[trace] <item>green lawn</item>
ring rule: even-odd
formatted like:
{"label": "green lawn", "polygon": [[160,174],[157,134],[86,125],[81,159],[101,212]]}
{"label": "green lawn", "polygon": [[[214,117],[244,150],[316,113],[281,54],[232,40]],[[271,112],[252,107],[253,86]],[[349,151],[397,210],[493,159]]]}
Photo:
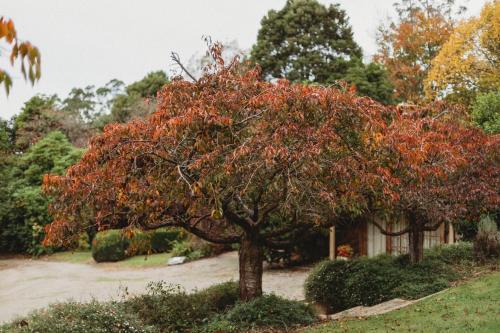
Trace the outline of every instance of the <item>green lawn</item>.
{"label": "green lawn", "polygon": [[[138,268],[143,267],[166,266],[167,260],[171,257],[171,253],[159,253],[161,254],[142,255],[131,257],[119,262],[110,263],[106,263],[106,265],[114,265],[118,267],[136,267]],[[93,259],[90,251],[76,251],[74,252],[69,251],[65,252],[60,252],[44,257],[48,260],[55,261],[62,261],[72,263],[94,264],[99,265]]]}
{"label": "green lawn", "polygon": [[500,273],[494,273],[454,288],[402,309],[391,312],[384,315],[370,317],[365,319],[356,319],[340,321],[335,321],[303,330],[302,333],[332,333],[347,332],[351,333],[372,332],[452,332],[456,333],[475,332],[487,333],[500,332]]}

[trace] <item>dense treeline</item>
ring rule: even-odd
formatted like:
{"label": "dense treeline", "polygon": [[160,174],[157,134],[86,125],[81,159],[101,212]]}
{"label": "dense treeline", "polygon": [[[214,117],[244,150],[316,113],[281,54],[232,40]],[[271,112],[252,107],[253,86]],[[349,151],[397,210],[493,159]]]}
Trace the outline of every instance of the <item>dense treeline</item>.
{"label": "dense treeline", "polygon": [[37,255],[52,250],[41,245],[44,235],[43,227],[52,221],[46,209],[50,200],[40,192],[43,174],[63,174],[67,168],[79,160],[90,138],[101,131],[108,123],[125,122],[136,117],[143,117],[155,110],[155,96],[159,89],[169,81],[163,70],[150,73],[141,80],[126,86],[120,80],[112,80],[103,87],[96,88],[92,86],[72,89],[68,96],[62,99],[55,95],[50,96],[38,95],[33,97],[26,102],[20,113],[9,121],[0,121],[0,252],[18,252]]}

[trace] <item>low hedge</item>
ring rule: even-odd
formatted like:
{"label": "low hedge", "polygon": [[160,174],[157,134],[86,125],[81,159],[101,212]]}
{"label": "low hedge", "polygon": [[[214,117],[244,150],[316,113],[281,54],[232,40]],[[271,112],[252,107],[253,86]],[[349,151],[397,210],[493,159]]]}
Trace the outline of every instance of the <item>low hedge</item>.
{"label": "low hedge", "polygon": [[138,229],[133,229],[129,236],[125,236],[121,230],[109,230],[98,232],[95,237],[92,243],[92,255],[95,261],[99,262],[114,261],[119,261],[131,256],[166,252],[171,250],[175,242],[185,239],[186,235],[181,229],[172,229],[162,228],[157,230],[147,231],[142,231]]}
{"label": "low hedge", "polygon": [[209,319],[221,312],[234,305],[238,299],[238,284],[235,282],[228,282],[213,286],[201,291],[189,294],[182,290],[180,287],[168,285],[162,282],[157,282],[149,285],[147,294],[133,297],[125,301],[123,304],[125,311],[137,314],[141,320],[148,325],[152,325],[161,332],[182,332],[189,331],[208,322]]}
{"label": "low hedge", "polygon": [[92,255],[93,259],[97,262],[118,261],[125,259],[127,256],[127,250],[130,244],[130,240],[119,230],[108,230],[106,231],[102,231],[96,234],[96,235],[92,242]]}
{"label": "low hedge", "polygon": [[294,327],[311,324],[316,320],[314,312],[309,306],[301,302],[288,300],[272,294],[270,295],[265,295],[247,302],[242,302],[237,304],[225,313],[215,317],[208,324],[205,331],[214,333],[223,332],[235,332],[260,330],[265,329],[266,332],[270,329],[278,331],[289,330]]}
{"label": "low hedge", "polygon": [[47,309],[39,310],[24,318],[20,318],[10,323],[4,325],[0,325],[0,332],[19,333],[100,333],[104,332],[115,333],[152,333],[157,331],[145,325],[135,314],[121,311],[117,303],[99,303],[95,301],[88,303],[69,302],[50,305]]}
{"label": "low hedge", "polygon": [[420,263],[412,266],[407,255],[396,257],[384,255],[372,258],[364,257],[348,261],[339,260],[322,262],[315,267],[307,278],[305,285],[306,299],[326,306],[329,311],[334,312],[360,305],[369,306],[394,298],[416,299],[449,287],[451,282],[460,278],[474,265],[473,256],[473,249],[470,243],[441,246],[425,252],[424,260]]}

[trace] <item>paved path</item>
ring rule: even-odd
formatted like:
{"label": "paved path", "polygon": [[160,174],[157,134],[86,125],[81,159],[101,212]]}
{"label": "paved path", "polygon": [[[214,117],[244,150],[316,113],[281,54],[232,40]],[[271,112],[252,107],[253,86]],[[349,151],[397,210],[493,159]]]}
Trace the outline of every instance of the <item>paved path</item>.
{"label": "paved path", "polygon": [[[70,263],[20,259],[0,260],[0,323],[12,319],[18,315],[24,315],[34,309],[44,307],[53,302],[71,299],[85,301],[94,297],[100,300],[106,300],[112,298],[118,298],[120,294],[120,286],[127,287],[130,293],[143,293],[148,281],[163,281],[183,286],[186,290],[201,289],[220,282],[238,279],[237,253],[231,252],[212,258],[199,260],[182,265],[166,267],[129,269],[117,268],[110,264],[76,264]],[[307,274],[307,269],[296,269],[294,270],[273,270],[265,271],[263,279],[263,287],[265,292],[271,292],[293,299],[303,299],[303,284]]]}

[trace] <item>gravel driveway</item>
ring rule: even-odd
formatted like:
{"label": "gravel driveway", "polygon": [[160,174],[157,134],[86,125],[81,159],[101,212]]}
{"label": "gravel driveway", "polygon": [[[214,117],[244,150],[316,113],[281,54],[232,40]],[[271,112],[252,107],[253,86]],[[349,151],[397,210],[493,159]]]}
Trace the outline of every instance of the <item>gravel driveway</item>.
{"label": "gravel driveway", "polygon": [[[94,298],[101,300],[108,300],[112,298],[118,298],[120,294],[120,287],[127,287],[130,293],[142,293],[149,281],[162,281],[183,286],[186,290],[201,289],[217,283],[231,280],[238,280],[238,264],[236,251],[212,258],[200,260],[178,266],[129,269],[117,268],[110,264],[78,264],[38,260],[18,259],[0,260],[0,322],[10,320],[19,315],[24,315],[34,309],[44,307],[51,303],[70,299],[84,301]],[[263,279],[263,287],[265,292],[272,292],[285,297],[295,299],[303,299],[303,284],[307,274],[307,269],[298,269],[289,270],[266,270]]]}

